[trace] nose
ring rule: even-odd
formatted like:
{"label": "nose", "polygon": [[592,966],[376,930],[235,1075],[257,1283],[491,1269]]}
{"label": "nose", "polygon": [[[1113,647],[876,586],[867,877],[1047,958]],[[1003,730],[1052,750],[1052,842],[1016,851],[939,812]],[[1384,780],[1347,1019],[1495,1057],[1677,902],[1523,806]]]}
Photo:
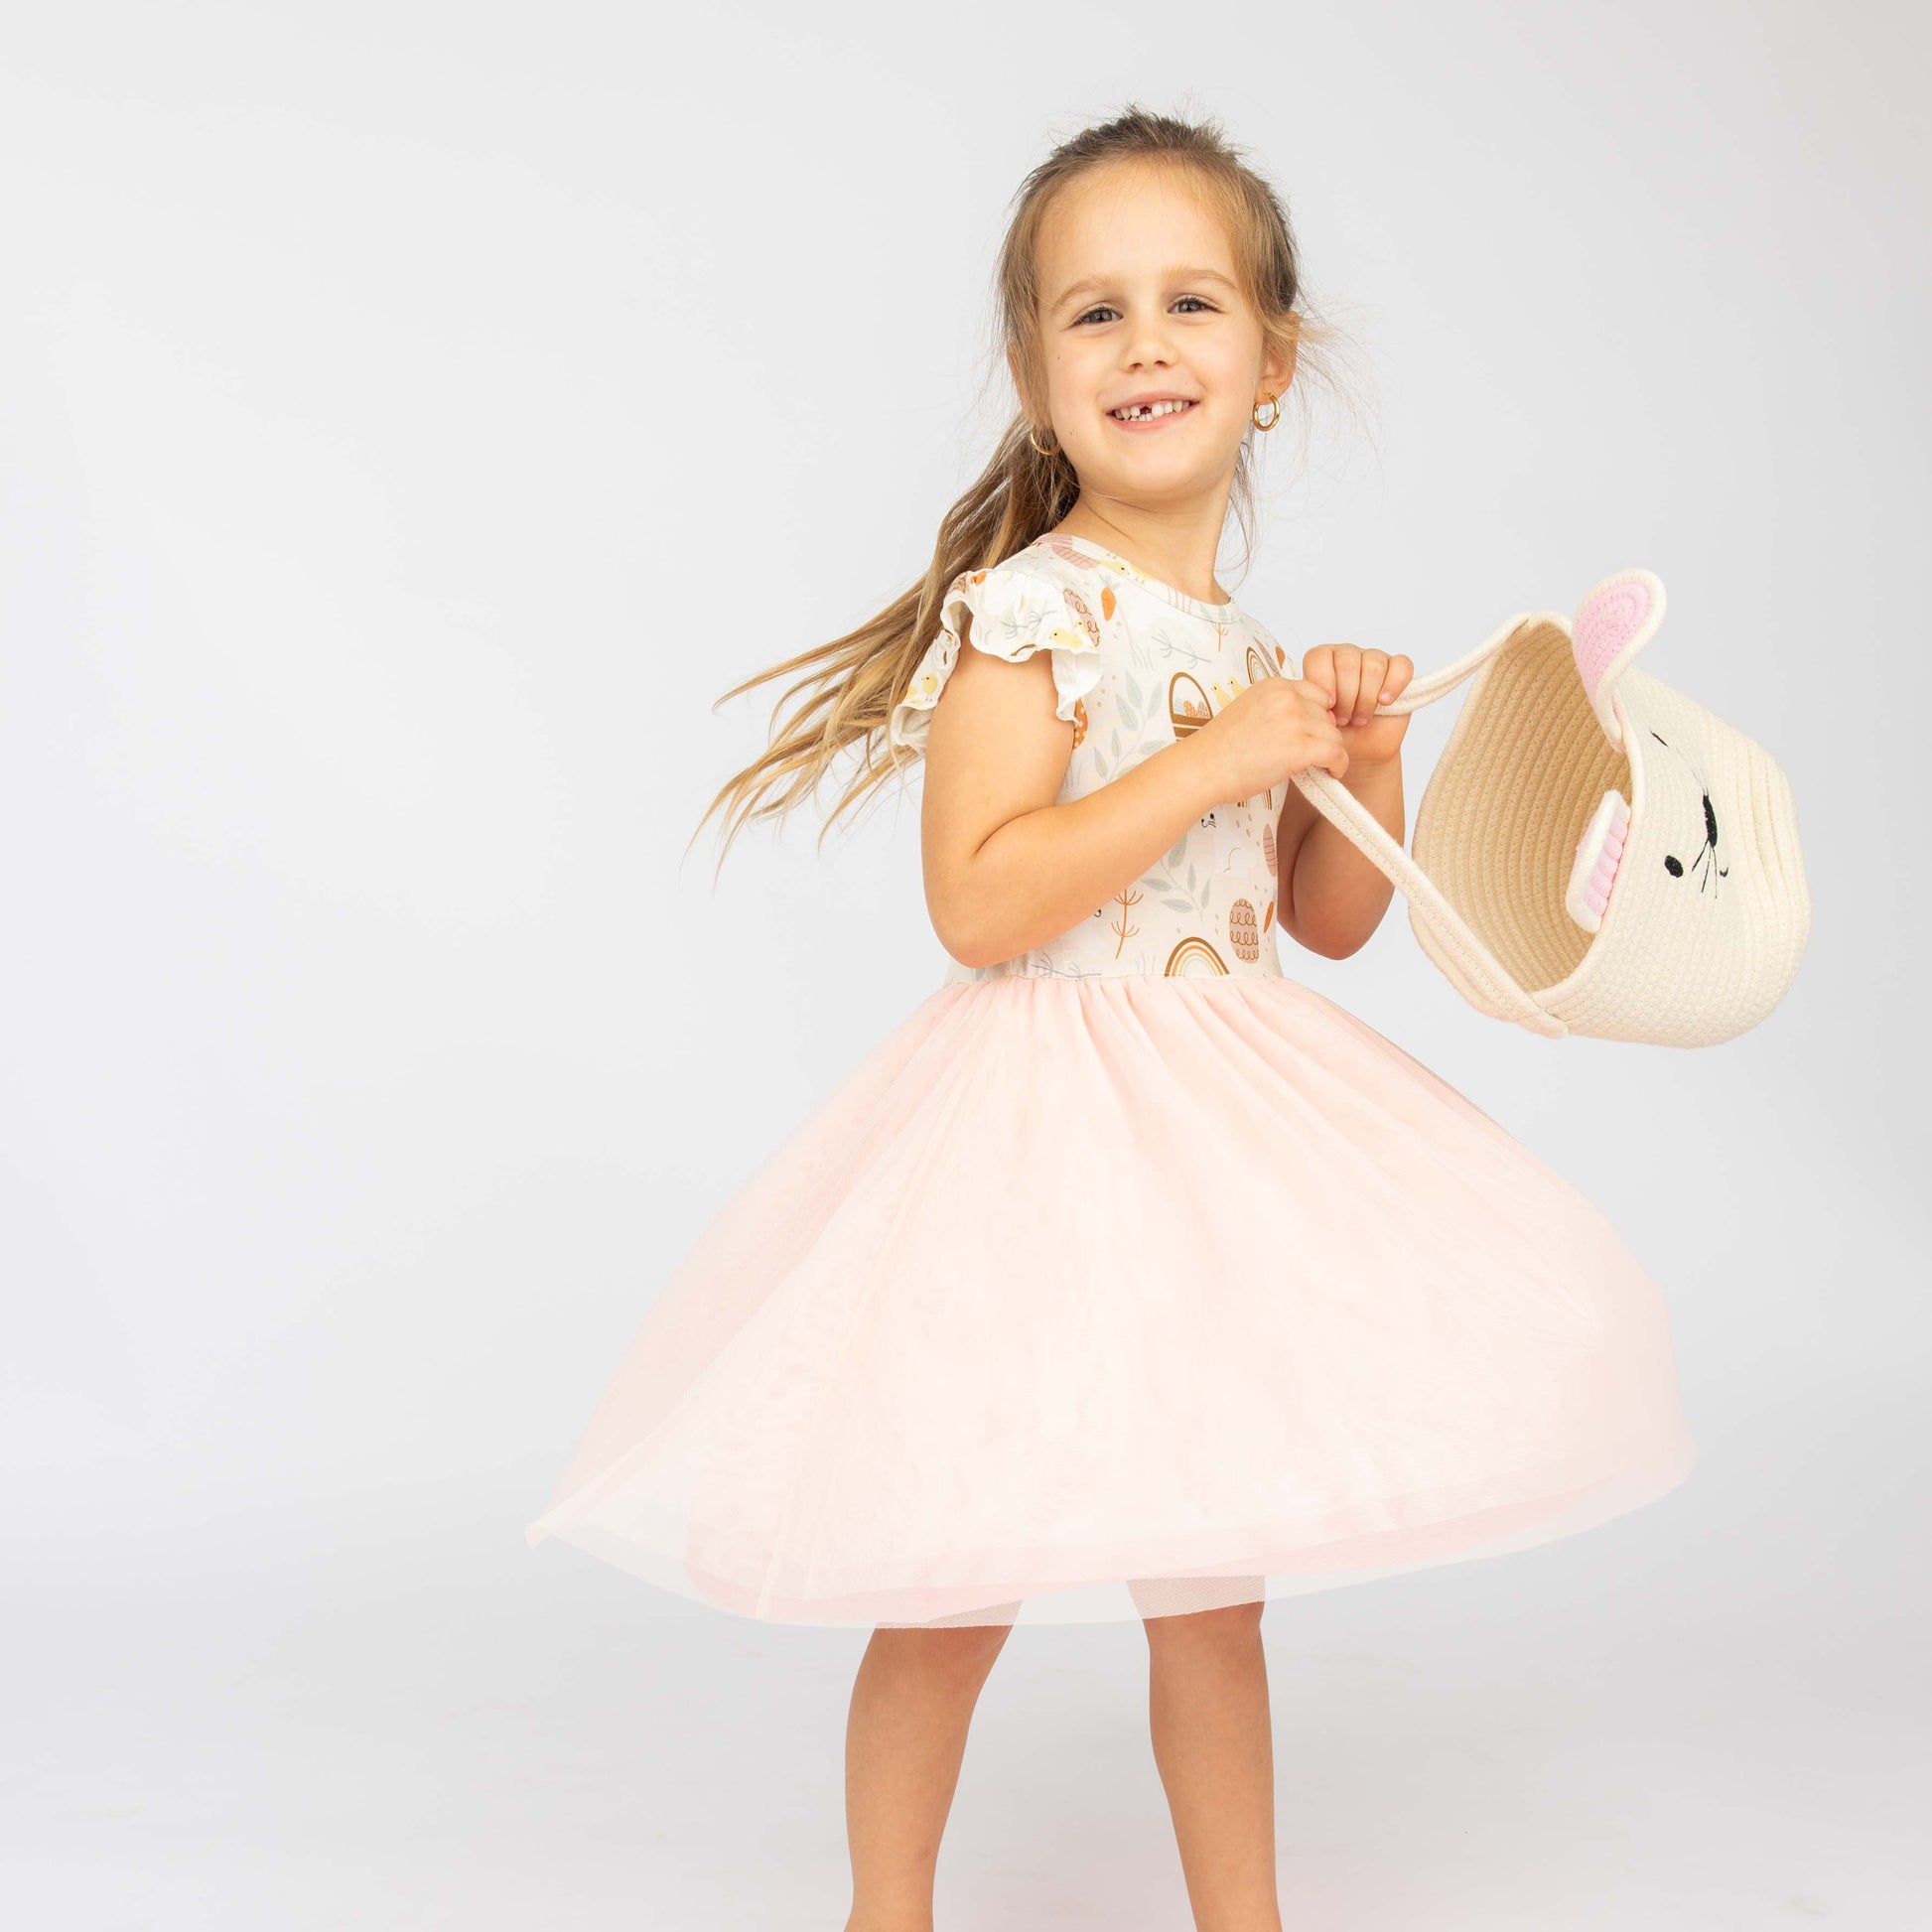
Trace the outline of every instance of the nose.
{"label": "nose", "polygon": [[1141,311],[1134,327],[1122,336],[1121,367],[1128,370],[1172,363],[1173,357],[1173,339],[1165,312]]}

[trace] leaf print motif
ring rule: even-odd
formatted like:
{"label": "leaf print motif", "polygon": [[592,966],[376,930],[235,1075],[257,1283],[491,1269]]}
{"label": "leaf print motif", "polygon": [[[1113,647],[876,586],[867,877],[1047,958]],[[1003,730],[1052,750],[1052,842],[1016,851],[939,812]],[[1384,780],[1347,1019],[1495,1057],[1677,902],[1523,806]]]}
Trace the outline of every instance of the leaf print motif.
{"label": "leaf print motif", "polygon": [[1157,659],[1180,665],[1183,669],[1198,670],[1219,661],[1220,649],[1204,647],[1192,633],[1174,631],[1167,625],[1157,625],[1149,635]]}
{"label": "leaf print motif", "polygon": [[[1200,877],[1193,865],[1189,864],[1185,883],[1169,873],[1158,870],[1147,875],[1141,884],[1165,896],[1159,902],[1168,909],[1189,913],[1194,922],[1206,922],[1212,917],[1210,883]],[[1199,832],[1198,826],[1183,842],[1183,848],[1189,847]]]}
{"label": "leaf print motif", "polygon": [[1042,953],[1037,956],[1041,963],[1037,970],[1040,977],[1071,979],[1082,979],[1096,977],[1103,971],[1102,967],[1085,965],[1073,960],[1060,961],[1050,954]]}

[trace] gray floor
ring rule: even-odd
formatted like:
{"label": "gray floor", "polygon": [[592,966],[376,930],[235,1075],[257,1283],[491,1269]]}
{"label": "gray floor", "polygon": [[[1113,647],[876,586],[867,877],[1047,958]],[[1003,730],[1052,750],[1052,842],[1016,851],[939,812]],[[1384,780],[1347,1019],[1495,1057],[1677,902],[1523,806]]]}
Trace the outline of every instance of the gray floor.
{"label": "gray floor", "polygon": [[[562,1545],[526,1551],[519,1528],[552,1472],[533,1468],[483,1486],[323,1504],[147,1538],[71,1532],[28,1551],[14,1609],[4,1848],[13,1921],[41,1932],[301,1932],[324,1927],[839,1932],[846,1901],[840,1753],[846,1697],[864,1633],[766,1627],[668,1597]],[[1882,1932],[1932,1925],[1924,1550],[1896,1540],[1924,1511],[1914,1499],[1808,1476],[1792,1420],[1771,1411],[1707,1443],[1690,1484],[1649,1511],[1546,1548],[1273,1603],[1265,1612],[1277,1727],[1282,1894],[1290,1927],[1410,1932],[1769,1928],[1818,1921]],[[941,1865],[938,1932],[1067,1926],[1181,1932],[1190,1924],[1145,1727],[1145,1647],[1138,1624],[1017,1630],[981,1703]],[[1861,1437],[1876,1467],[1906,1468],[1919,1445],[1918,1405],[1875,1386],[1862,1403]]]}

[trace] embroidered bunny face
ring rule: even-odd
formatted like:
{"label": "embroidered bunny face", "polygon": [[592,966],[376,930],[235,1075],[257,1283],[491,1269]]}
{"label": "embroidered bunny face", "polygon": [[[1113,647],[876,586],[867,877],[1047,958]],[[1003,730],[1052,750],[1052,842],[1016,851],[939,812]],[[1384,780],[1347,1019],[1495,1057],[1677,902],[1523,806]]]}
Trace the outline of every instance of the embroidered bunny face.
{"label": "embroidered bunny face", "polygon": [[[1648,779],[1649,815],[1644,850],[1671,880],[1683,881],[1714,905],[1730,872],[1726,827],[1750,823],[1751,785],[1768,761],[1752,742],[1652,679],[1631,677],[1633,661],[1660,625],[1666,604],[1662,585],[1648,572],[1632,571],[1606,582],[1583,602],[1573,626],[1573,654],[1584,694],[1610,744],[1627,751],[1634,788]],[[1616,790],[1606,791],[1578,845],[1565,904],[1582,929],[1600,931],[1621,868],[1645,862],[1628,854],[1632,801]],[[1667,737],[1654,720],[1664,709],[1678,709],[1681,720]],[[1632,709],[1647,722],[1626,727],[1626,714]],[[1659,758],[1674,759],[1677,769],[1656,769]],[[1722,814],[1713,785],[1725,794]]]}
{"label": "embroidered bunny face", "polygon": [[1668,980],[1674,1031],[1689,1044],[1740,1033],[1777,1003],[1797,965],[1808,932],[1809,906],[1788,784],[1764,749],[1681,693],[1634,667],[1666,613],[1664,586],[1651,572],[1633,569],[1603,581],[1583,601],[1571,628],[1571,653],[1581,690],[1608,750],[1623,754],[1625,783],[1603,789],[1576,847],[1564,893],[1564,907],[1581,930],[1597,936],[1577,970],[1604,983],[1628,980],[1618,1005],[1629,1028],[1639,1026],[1650,986]]}

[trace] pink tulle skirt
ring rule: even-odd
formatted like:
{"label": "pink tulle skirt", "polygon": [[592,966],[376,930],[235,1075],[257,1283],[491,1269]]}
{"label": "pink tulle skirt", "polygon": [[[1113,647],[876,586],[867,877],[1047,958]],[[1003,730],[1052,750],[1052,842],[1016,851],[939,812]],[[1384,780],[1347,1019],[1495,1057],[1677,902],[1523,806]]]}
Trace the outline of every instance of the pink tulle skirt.
{"label": "pink tulle skirt", "polygon": [[1660,1291],[1591,1203],[1442,1078],[1344,1009],[1291,978],[1126,976],[945,982],[880,1042],[760,1165],[690,1248],[647,1312],[529,1542],[554,1535],[659,1587],[760,1620],[845,1625],[1119,1620],[1252,1601],[1554,1540],[1644,1504],[1683,1480],[1695,1461]]}

